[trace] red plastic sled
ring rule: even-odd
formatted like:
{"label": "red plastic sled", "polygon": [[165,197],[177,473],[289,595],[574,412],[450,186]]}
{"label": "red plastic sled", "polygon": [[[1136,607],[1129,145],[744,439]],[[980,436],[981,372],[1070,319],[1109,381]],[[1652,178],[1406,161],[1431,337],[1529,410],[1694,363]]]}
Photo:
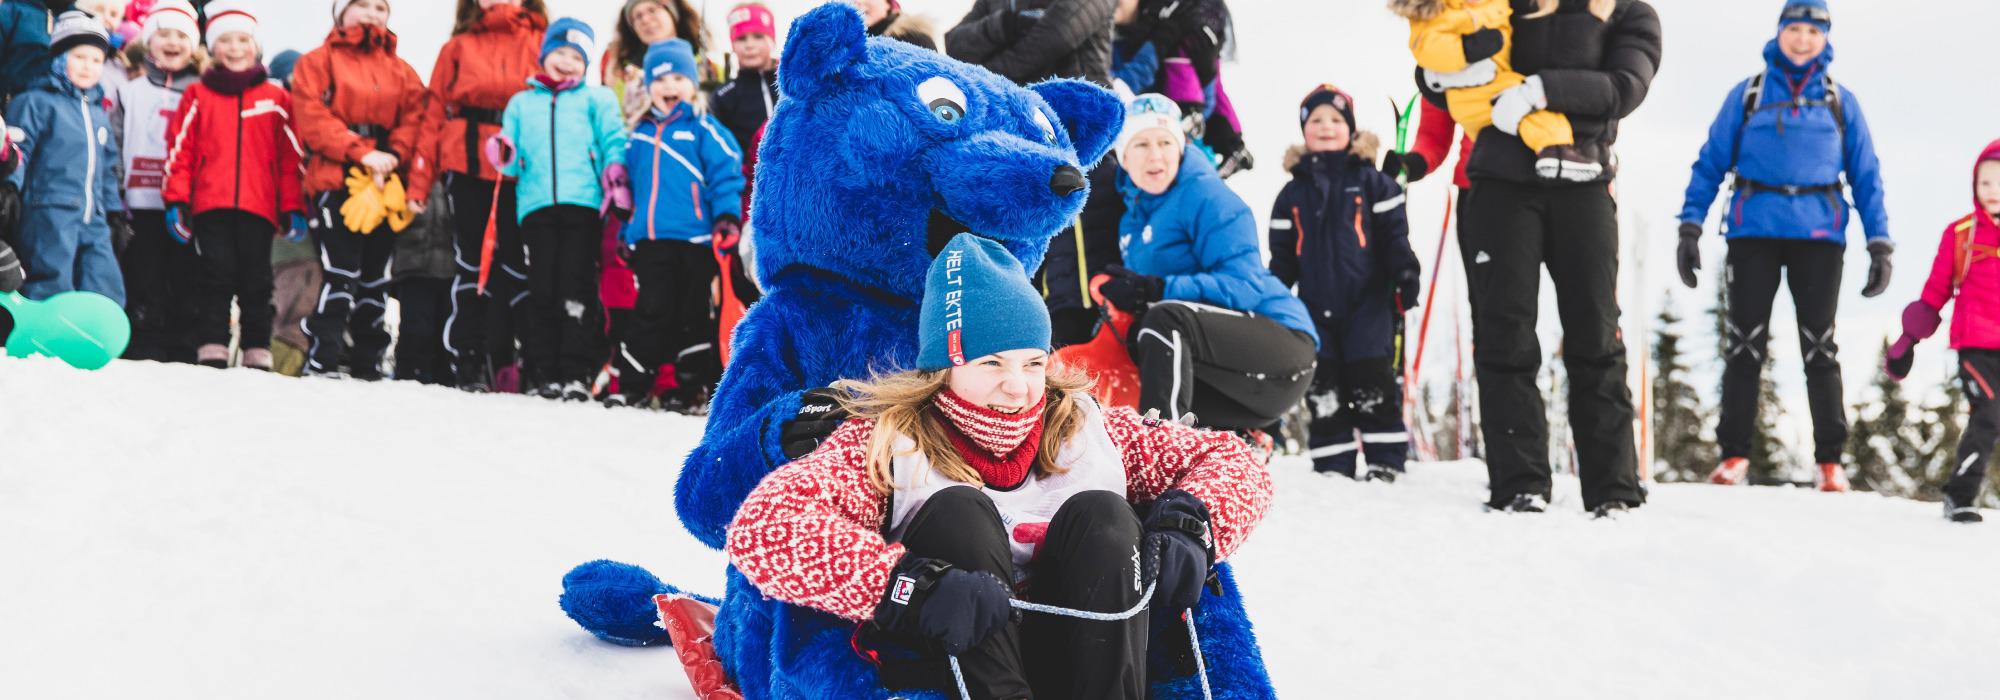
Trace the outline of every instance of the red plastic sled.
{"label": "red plastic sled", "polygon": [[718,265],[718,334],[716,346],[720,363],[723,367],[727,367],[732,355],[732,341],[734,329],[746,312],[746,306],[736,294],[734,288],[735,273],[742,268],[742,259],[735,251],[741,234],[726,241],[718,240],[714,242],[714,250]]}
{"label": "red plastic sled", "polygon": [[1098,275],[1090,282],[1091,297],[1102,313],[1093,337],[1089,342],[1060,349],[1054,353],[1054,364],[1057,369],[1074,368],[1095,380],[1094,395],[1105,405],[1137,408],[1139,400],[1139,374],[1124,340],[1135,320],[1133,316],[1106,303],[1098,289],[1111,277],[1107,275]]}
{"label": "red plastic sled", "polygon": [[729,681],[713,646],[715,607],[693,598],[674,594],[659,594],[654,597],[661,621],[668,632],[677,655],[687,674],[696,696],[702,700],[742,700],[742,695]]}

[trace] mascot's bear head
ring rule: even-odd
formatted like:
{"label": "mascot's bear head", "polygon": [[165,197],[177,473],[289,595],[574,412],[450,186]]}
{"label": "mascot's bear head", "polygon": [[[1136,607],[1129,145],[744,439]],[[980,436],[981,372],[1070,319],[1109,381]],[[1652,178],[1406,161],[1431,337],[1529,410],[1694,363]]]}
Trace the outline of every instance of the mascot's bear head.
{"label": "mascot's bear head", "polygon": [[793,24],[784,47],[778,81],[783,96],[762,140],[753,206],[759,277],[770,287],[785,286],[784,270],[798,266],[818,268],[910,299],[920,298],[929,263],[951,236],[964,231],[999,241],[1032,272],[1039,266],[1051,237],[1079,213],[1087,195],[1084,171],[1111,148],[1124,110],[1112,93],[1085,82],[1053,79],[1024,89],[988,71],[909,44],[867,37],[860,14],[845,4],[829,3],[806,13]]}

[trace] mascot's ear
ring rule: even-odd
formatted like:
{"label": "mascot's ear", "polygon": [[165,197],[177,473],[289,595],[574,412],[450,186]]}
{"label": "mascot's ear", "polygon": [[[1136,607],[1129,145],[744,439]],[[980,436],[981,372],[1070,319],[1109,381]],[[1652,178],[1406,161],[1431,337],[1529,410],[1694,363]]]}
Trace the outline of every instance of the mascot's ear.
{"label": "mascot's ear", "polygon": [[825,88],[828,82],[841,72],[864,59],[867,35],[860,13],[847,3],[825,3],[795,20],[790,29],[781,58],[778,78],[782,95],[812,97]]}
{"label": "mascot's ear", "polygon": [[1125,107],[1113,93],[1088,82],[1071,79],[1056,79],[1035,84],[1029,88],[1039,94],[1056,112],[1061,123],[1068,132],[1076,149],[1078,161],[1087,169],[1111,150],[1124,121]]}

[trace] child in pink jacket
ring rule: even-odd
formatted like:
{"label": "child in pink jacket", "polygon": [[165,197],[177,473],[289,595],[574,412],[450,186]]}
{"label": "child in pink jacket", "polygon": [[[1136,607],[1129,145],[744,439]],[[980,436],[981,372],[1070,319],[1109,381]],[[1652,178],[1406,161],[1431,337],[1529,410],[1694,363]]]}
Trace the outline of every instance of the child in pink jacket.
{"label": "child in pink jacket", "polygon": [[1976,163],[1974,176],[1975,212],[1947,227],[1922,296],[1903,311],[1904,334],[1890,349],[1886,357],[1887,372],[1899,381],[1910,372],[1915,344],[1936,332],[1944,305],[1956,298],[1958,304],[1950,332],[1950,347],[1959,352],[1961,380],[1972,409],[1959,447],[1954,475],[1945,487],[1944,515],[1954,522],[1976,523],[1984,520],[1973,504],[1981,488],[1991,452],[2000,437],[2000,401],[1995,401],[1995,387],[2000,385],[2000,139],[1987,146]]}

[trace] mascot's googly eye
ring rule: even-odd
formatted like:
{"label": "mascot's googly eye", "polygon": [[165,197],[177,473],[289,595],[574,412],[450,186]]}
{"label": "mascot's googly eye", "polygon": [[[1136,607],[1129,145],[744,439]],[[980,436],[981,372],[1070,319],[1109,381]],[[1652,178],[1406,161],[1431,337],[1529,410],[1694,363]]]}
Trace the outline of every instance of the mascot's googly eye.
{"label": "mascot's googly eye", "polygon": [[939,76],[929,79],[918,85],[917,92],[919,99],[936,118],[947,124],[956,123],[966,115],[966,97],[962,90],[949,79]]}
{"label": "mascot's googly eye", "polygon": [[1048,116],[1041,109],[1035,109],[1033,116],[1034,122],[1042,129],[1045,141],[1050,144],[1057,144],[1056,132],[1055,128]]}

